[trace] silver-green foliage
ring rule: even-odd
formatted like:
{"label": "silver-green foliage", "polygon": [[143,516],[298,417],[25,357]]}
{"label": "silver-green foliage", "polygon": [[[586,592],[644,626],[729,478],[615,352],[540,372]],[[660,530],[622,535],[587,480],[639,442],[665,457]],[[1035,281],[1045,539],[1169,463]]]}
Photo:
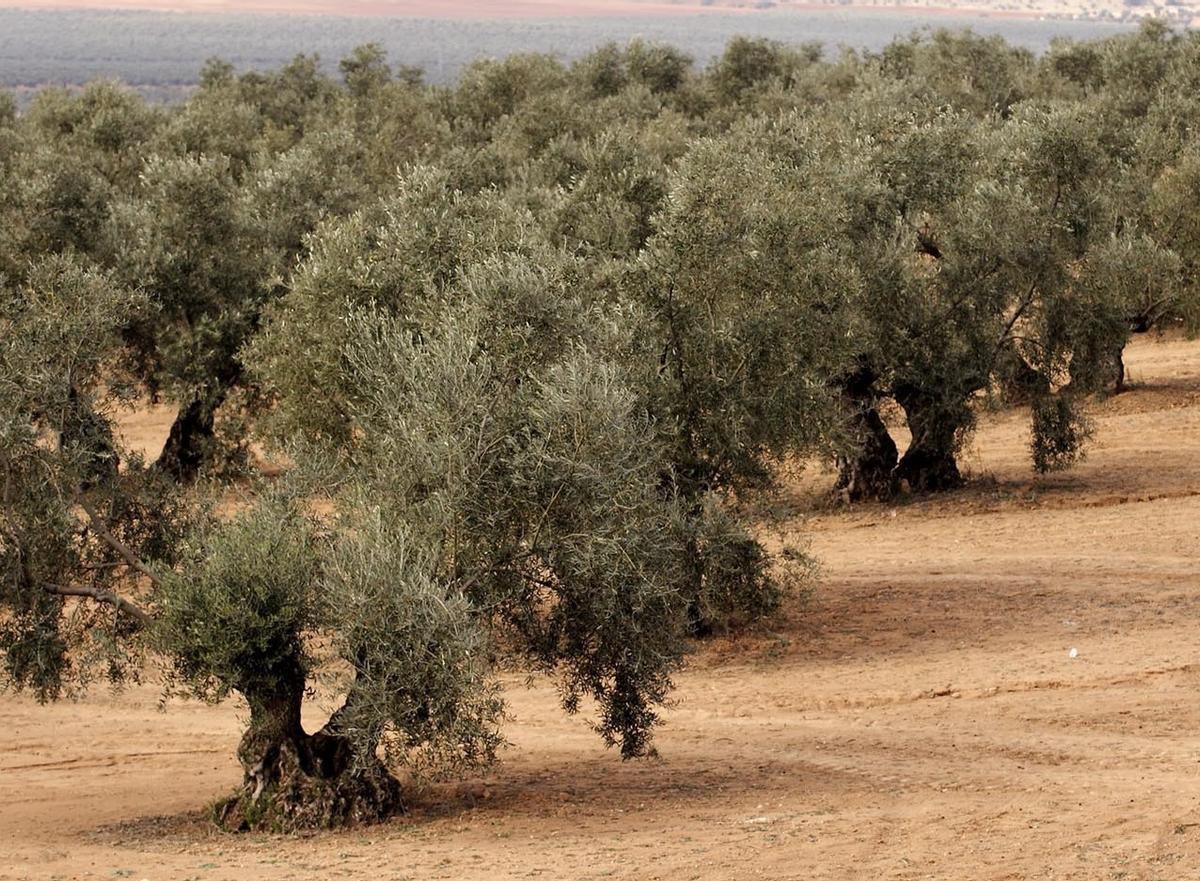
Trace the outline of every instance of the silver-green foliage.
{"label": "silver-green foliage", "polygon": [[[406,251],[390,247],[377,253],[393,270],[379,269],[389,300],[361,306],[324,299],[305,302],[301,288],[286,306],[323,309],[340,328],[341,350],[308,349],[311,367],[336,380],[336,396],[329,399],[340,430],[326,430],[327,417],[304,418],[308,404],[294,383],[297,349],[286,340],[307,330],[286,311],[279,314],[263,343],[294,355],[278,374],[265,373],[305,441],[293,448],[298,459],[313,463],[323,485],[338,484],[337,505],[358,559],[392,558],[408,564],[391,579],[350,579],[378,591],[382,608],[397,608],[389,591],[402,590],[406,579],[428,591],[440,590],[447,608],[465,609],[468,633],[484,643],[491,638],[560,678],[565,707],[574,712],[586,696],[598,701],[597,729],[627,755],[642,754],[680,658],[686,593],[680,585],[680,531],[674,499],[661,485],[665,460],[659,438],[621,356],[632,349],[628,324],[607,308],[579,303],[564,286],[569,267],[532,269],[519,256],[498,254],[439,283],[425,276],[422,296],[406,300]],[[394,622],[364,613],[356,623],[360,646],[385,646]],[[357,724],[370,730],[393,712],[379,687],[375,717]],[[351,714],[368,713],[352,697]],[[336,262],[337,252],[318,252]]]}
{"label": "silver-green foliage", "polygon": [[0,614],[0,643],[7,681],[49,700],[98,674],[117,680],[139,671],[127,639],[147,621],[146,615],[130,598],[150,572],[140,562],[143,556],[172,560],[179,513],[135,457],[124,452],[110,427],[115,410],[129,399],[130,386],[118,368],[120,328],[129,315],[145,306],[144,299],[115,285],[107,275],[61,256],[32,265],[22,285],[0,285]]}

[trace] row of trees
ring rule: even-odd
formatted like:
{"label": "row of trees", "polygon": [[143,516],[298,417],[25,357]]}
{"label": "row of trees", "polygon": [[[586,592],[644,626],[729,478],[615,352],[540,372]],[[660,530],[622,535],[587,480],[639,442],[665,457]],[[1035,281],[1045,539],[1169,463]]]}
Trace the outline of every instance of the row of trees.
{"label": "row of trees", "polygon": [[[286,828],[379,819],[403,804],[394,769],[451,773],[490,763],[502,741],[496,667],[506,657],[558,677],[568,713],[593,700],[596,731],[626,756],[644,755],[688,640],[712,627],[769,613],[803,555],[771,560],[730,502],[769,489],[780,457],[836,456],[840,488],[850,500],[952,488],[963,480],[955,460],[985,396],[1030,408],[1032,465],[1040,471],[1069,466],[1089,438],[1085,400],[1124,381],[1120,354],[1131,333],[1195,318],[1200,196],[1200,41],[1150,23],[1138,35],[1057,47],[1039,60],[998,40],[944,32],[826,61],[819,49],[739,39],[706,71],[665,45],[606,46],[570,67],[537,55],[475,64],[453,88],[431,88],[368,45],[342,61],[340,84],[305,56],[269,75],[210,62],[192,99],[177,108],[152,108],[110,83],[42,94],[26,114],[0,99],[0,643],[6,680],[48,701],[100,677],[137,677],[148,650],[165,659],[170,690],[218,701],[236,691],[251,709],[239,753],[246,785],[218,811],[226,826]],[[123,446],[116,422],[122,409],[147,399],[171,402],[178,412],[161,455],[144,462]],[[305,692],[317,684],[342,696],[339,710],[314,734],[300,724]],[[276,450],[288,464],[283,477],[256,480],[247,465],[252,442]],[[892,403],[905,415],[912,442],[901,456],[882,415]]]}

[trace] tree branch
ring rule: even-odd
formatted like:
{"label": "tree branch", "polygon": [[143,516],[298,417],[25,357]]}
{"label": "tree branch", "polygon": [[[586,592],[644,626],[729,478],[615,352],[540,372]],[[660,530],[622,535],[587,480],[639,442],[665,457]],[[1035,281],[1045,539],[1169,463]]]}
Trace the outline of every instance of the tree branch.
{"label": "tree branch", "polygon": [[131,601],[114,593],[95,587],[79,587],[64,586],[45,583],[41,586],[46,592],[60,596],[88,598],[98,602],[107,604],[128,615],[137,622],[139,629],[149,626],[153,620],[150,615]]}
{"label": "tree branch", "polygon": [[129,566],[146,576],[155,584],[161,584],[159,577],[126,545],[117,538],[108,528],[99,516],[95,509],[80,493],[76,493],[76,499],[88,516],[92,527],[103,540],[124,559]]}
{"label": "tree branch", "polygon": [[[1008,340],[1009,340],[1011,332],[1024,313],[1028,310],[1035,300],[1039,278],[1035,277],[1028,292],[1008,321],[993,350],[990,360],[993,365]],[[992,368],[989,367],[989,374]]]}
{"label": "tree branch", "polygon": [[535,553],[539,537],[546,520],[553,506],[557,501],[565,487],[565,483],[560,483],[542,513],[537,523],[531,540],[529,546],[531,553]]}

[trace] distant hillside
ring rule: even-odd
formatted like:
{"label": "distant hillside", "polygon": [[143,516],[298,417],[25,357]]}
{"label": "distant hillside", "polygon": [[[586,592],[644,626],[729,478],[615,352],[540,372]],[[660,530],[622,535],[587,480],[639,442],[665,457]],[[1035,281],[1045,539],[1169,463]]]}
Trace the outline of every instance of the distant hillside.
{"label": "distant hillside", "polygon": [[531,19],[466,20],[198,13],[186,15],[141,11],[0,10],[0,86],[17,89],[20,97],[28,98],[30,88],[47,83],[79,84],[98,77],[119,79],[160,100],[175,97],[196,80],[204,61],[214,56],[229,60],[239,69],[276,67],[299,53],[319,53],[328,70],[357,45],[379,41],[394,62],[422,67],[431,83],[450,82],[465,65],[478,58],[503,56],[515,52],[548,52],[570,60],[607,41],[625,42],[634,37],[670,42],[684,49],[702,65],[717,55],[735,34],[761,35],[788,42],[821,41],[832,51],[840,45],[877,49],[898,36],[925,27],[971,28],[982,33],[999,33],[1012,42],[1040,52],[1055,37],[1089,38],[1106,36],[1129,26],[1116,24],[910,12],[882,12],[844,7],[806,10],[742,12],[712,11],[698,15],[583,16]]}
{"label": "distant hillside", "polygon": [[401,17],[468,19],[504,18],[533,18],[686,13],[709,10],[751,10],[791,4],[741,0],[341,0],[218,0],[0,0],[0,8],[51,9],[89,9],[93,10],[136,9],[153,11],[214,13],[219,14],[242,13],[322,14],[342,16]]}
{"label": "distant hillside", "polygon": [[809,10],[826,8],[857,7],[884,10],[907,10],[1125,21],[1148,16],[1162,17],[1182,26],[1200,20],[1200,0],[236,0],[35,0],[0,0],[0,8],[109,10],[113,9],[220,14],[248,13],[429,18],[459,20],[655,16],[682,14]]}

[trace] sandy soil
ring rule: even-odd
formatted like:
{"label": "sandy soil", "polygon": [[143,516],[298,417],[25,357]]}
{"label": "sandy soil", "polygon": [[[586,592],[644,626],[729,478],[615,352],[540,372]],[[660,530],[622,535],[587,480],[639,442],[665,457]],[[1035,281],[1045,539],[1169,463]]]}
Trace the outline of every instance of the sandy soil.
{"label": "sandy soil", "polygon": [[[1185,879],[1200,867],[1200,343],[1142,340],[1128,357],[1136,388],[1098,407],[1099,441],[1086,465],[1068,474],[1035,481],[1026,467],[1024,420],[1009,412],[987,418],[967,459],[974,485],[947,498],[843,510],[821,502],[829,474],[798,477],[773,512],[785,535],[809,535],[825,576],[806,606],[796,601],[771,629],[706,647],[680,678],[679,699],[660,735],[661,760],[624,764],[602,749],[583,721],[559,714],[552,687],[511,682],[513,744],[503,765],[486,779],[424,791],[406,818],[363,831],[289,838],[224,836],[211,831],[196,810],[235,785],[239,709],[175,704],[160,713],[153,687],[45,708],[8,695],[0,703],[0,879],[456,879],[970,879]],[[161,412],[131,429],[149,447],[163,430]]]}

